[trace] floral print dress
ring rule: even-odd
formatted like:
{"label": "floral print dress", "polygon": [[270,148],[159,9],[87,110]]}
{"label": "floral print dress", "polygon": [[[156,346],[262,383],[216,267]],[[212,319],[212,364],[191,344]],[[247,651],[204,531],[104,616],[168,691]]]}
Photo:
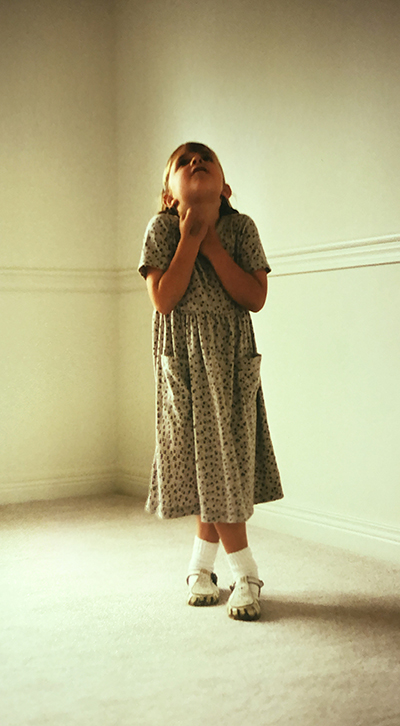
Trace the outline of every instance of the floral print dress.
{"label": "floral print dress", "polygon": [[[236,303],[223,288],[210,262],[199,253],[186,294],[170,314],[165,315],[155,311],[153,317],[153,351],[156,386],[156,444],[146,509],[166,519],[199,513],[203,522],[243,522],[250,518],[255,504],[283,498],[279,474],[269,433],[260,377],[261,356],[257,352],[250,312]],[[247,272],[263,269],[270,271],[255,224],[248,216],[237,213],[221,217],[216,227],[222,244],[237,263]],[[146,231],[139,269],[144,278],[148,267],[166,270],[171,262],[180,238],[178,217],[163,212],[149,221]]]}

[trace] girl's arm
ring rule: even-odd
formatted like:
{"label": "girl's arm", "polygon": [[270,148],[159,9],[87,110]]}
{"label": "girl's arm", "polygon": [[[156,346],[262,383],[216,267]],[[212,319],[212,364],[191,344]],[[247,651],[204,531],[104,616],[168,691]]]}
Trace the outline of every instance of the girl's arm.
{"label": "girl's arm", "polygon": [[258,312],[264,305],[267,296],[268,286],[267,271],[262,269],[249,273],[244,271],[232,258],[222,245],[216,230],[210,228],[200,247],[200,252],[209,259],[221,283],[230,296],[238,303],[252,312]]}
{"label": "girl's arm", "polygon": [[207,232],[207,226],[190,208],[185,215],[181,217],[180,226],[181,236],[173,258],[167,270],[165,271],[150,266],[147,271],[146,282],[150,298],[156,310],[163,314],[169,314],[179,302],[187,290],[201,243]]}

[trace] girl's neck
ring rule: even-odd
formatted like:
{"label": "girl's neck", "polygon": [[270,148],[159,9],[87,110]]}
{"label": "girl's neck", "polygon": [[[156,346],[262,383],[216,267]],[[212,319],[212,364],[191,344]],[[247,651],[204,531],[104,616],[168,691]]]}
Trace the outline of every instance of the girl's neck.
{"label": "girl's neck", "polygon": [[190,208],[198,217],[210,226],[215,225],[219,219],[220,199],[217,201],[199,201],[188,203],[190,202],[182,202],[179,204],[178,211],[181,217]]}

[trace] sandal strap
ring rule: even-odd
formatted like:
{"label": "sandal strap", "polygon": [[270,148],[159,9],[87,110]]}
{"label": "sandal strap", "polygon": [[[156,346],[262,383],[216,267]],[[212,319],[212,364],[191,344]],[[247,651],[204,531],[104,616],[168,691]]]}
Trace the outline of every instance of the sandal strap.
{"label": "sandal strap", "polygon": [[[249,585],[253,585],[257,586],[259,591],[259,596],[261,592],[261,588],[265,585],[263,581],[257,578],[250,576],[246,576]],[[235,588],[236,584],[236,582],[230,586],[230,591],[231,589],[232,593]]]}
{"label": "sandal strap", "polygon": [[198,569],[200,570],[195,570],[189,573],[186,579],[186,582],[189,586],[189,578],[193,576],[197,576],[201,574],[202,572],[205,573],[210,574],[211,580],[215,586],[218,582],[218,578],[217,575],[213,572],[210,573],[208,570],[202,569]]}

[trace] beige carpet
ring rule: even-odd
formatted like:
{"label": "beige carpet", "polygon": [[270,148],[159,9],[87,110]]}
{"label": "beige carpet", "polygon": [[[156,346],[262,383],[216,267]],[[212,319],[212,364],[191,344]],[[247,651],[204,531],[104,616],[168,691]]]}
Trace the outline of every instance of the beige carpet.
{"label": "beige carpet", "polygon": [[190,608],[185,603],[185,574],[192,544],[194,522],[187,518],[166,523],[143,513],[142,505],[118,495],[4,506],[0,508],[1,540],[0,724],[4,726],[154,726],[176,724],[202,726],[206,724],[280,726],[400,726],[400,577],[399,568],[249,526],[250,542],[265,582],[262,620],[257,623],[238,623],[227,618],[225,604],[228,596],[229,572],[222,550],[218,555],[217,570],[223,590],[222,604],[213,608]]}

